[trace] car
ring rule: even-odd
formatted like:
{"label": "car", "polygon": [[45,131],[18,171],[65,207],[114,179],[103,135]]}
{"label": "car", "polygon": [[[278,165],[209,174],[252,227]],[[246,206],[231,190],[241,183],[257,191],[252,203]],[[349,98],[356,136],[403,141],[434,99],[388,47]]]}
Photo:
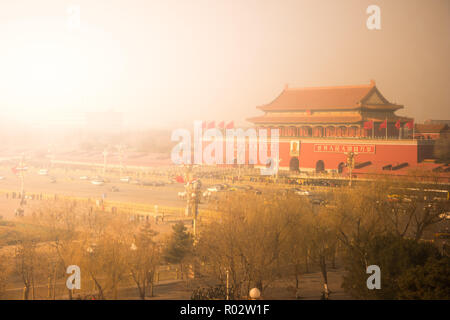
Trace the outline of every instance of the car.
{"label": "car", "polygon": [[257,195],[261,195],[262,193],[263,192],[258,189],[253,189],[252,192]]}
{"label": "car", "polygon": [[444,212],[446,213],[441,213],[439,216],[440,219],[446,220],[450,220],[450,212]]}
{"label": "car", "polygon": [[131,184],[138,185],[142,185],[143,184],[140,180],[136,179],[137,180],[130,180],[129,183]]}
{"label": "car", "polygon": [[122,177],[121,176],[120,181],[123,182],[129,183],[131,181],[131,177],[127,176],[126,177]]}
{"label": "car", "polygon": [[118,192],[119,190],[116,186],[112,186],[111,189],[112,192]]}
{"label": "car", "polygon": [[330,183],[327,181],[320,180],[319,182],[318,180],[318,185],[321,186],[330,186]]}
{"label": "car", "polygon": [[95,179],[90,182],[94,185],[100,186],[104,185],[104,180],[100,179]]}
{"label": "car", "polygon": [[44,176],[48,175],[48,169],[41,169],[38,171],[38,175],[44,175]]}
{"label": "car", "polygon": [[208,188],[207,189],[208,191],[215,192],[225,189],[224,188],[222,185],[216,185]]}
{"label": "car", "polygon": [[0,180],[4,180],[6,178],[4,176],[0,176]]}
{"label": "car", "polygon": [[210,195],[211,197],[211,191],[206,190],[206,191],[203,192],[202,196],[205,198],[209,197]]}
{"label": "car", "polygon": [[311,195],[309,191],[296,188],[293,189],[294,194],[302,196],[309,196]]}
{"label": "car", "polygon": [[290,191],[290,189],[279,189],[279,191],[278,189],[276,193],[279,195],[286,196],[287,196]]}
{"label": "car", "polygon": [[317,199],[312,199],[311,202],[311,204],[316,205],[324,205],[326,204],[324,200],[322,199],[321,199],[315,198]]}
{"label": "car", "polygon": [[53,177],[50,178],[50,183],[56,183],[56,179]]}
{"label": "car", "polygon": [[446,240],[450,239],[450,232],[447,230],[444,230],[440,231],[434,234],[435,239]]}
{"label": "car", "polygon": [[80,176],[79,179],[82,180],[87,180],[90,178],[87,176]]}

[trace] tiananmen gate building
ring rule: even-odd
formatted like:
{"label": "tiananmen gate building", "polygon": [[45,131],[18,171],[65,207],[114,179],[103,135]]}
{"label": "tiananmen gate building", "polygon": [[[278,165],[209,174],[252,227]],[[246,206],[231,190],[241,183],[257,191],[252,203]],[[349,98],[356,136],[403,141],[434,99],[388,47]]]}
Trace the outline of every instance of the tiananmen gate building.
{"label": "tiananmen gate building", "polygon": [[279,165],[280,170],[344,173],[346,170],[347,156],[349,152],[355,152],[355,173],[370,172],[386,173],[415,168],[434,169],[439,166],[443,166],[446,172],[448,169],[446,165],[422,162],[432,157],[434,140],[415,138],[413,119],[395,114],[404,107],[391,102],[384,97],[373,82],[367,85],[301,88],[285,88],[272,102],[258,107],[265,114],[247,119],[258,129],[279,129],[280,134]]}

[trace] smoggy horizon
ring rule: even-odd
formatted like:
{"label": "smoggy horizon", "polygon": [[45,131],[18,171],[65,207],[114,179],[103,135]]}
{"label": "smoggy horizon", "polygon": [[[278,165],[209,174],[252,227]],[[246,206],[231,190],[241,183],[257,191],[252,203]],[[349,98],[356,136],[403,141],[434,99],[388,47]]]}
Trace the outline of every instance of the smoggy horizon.
{"label": "smoggy horizon", "polygon": [[[122,114],[125,125],[132,128],[171,128],[191,126],[194,120],[234,121],[238,126],[250,126],[244,119],[262,114],[255,106],[268,103],[277,97],[287,84],[291,87],[303,87],[368,84],[372,78],[382,94],[391,102],[405,105],[398,114],[413,117],[419,122],[429,119],[450,119],[450,67],[447,60],[450,55],[450,2],[443,0],[423,1],[419,0],[377,1],[356,0],[340,1],[331,0],[313,1],[132,1],[89,1],[24,0],[0,4],[0,49],[3,57],[0,61],[0,109],[2,128],[22,126],[39,129],[78,127],[86,126],[86,113],[99,114],[112,111]],[[366,8],[373,3],[381,8],[381,30],[368,30]]]}

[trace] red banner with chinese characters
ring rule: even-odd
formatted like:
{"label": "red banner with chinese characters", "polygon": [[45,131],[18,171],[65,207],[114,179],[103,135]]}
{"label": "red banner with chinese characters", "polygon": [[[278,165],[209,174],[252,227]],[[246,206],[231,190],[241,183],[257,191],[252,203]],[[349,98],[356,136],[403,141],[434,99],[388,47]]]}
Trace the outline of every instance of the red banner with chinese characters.
{"label": "red banner with chinese characters", "polygon": [[348,152],[361,153],[375,153],[375,145],[355,144],[314,144],[314,152],[325,152],[344,153]]}

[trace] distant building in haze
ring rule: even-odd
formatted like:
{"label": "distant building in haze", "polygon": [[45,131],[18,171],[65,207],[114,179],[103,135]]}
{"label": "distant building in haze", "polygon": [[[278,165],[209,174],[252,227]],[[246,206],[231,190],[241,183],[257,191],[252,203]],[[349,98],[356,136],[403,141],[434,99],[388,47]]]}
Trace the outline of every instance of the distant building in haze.
{"label": "distant building in haze", "polygon": [[424,124],[445,124],[449,126],[450,128],[450,120],[435,120],[429,119],[424,121]]}
{"label": "distant building in haze", "polygon": [[122,112],[110,111],[103,112],[87,112],[85,116],[85,120],[86,128],[89,131],[110,133],[113,132],[118,132],[122,131],[124,124],[124,115]]}

